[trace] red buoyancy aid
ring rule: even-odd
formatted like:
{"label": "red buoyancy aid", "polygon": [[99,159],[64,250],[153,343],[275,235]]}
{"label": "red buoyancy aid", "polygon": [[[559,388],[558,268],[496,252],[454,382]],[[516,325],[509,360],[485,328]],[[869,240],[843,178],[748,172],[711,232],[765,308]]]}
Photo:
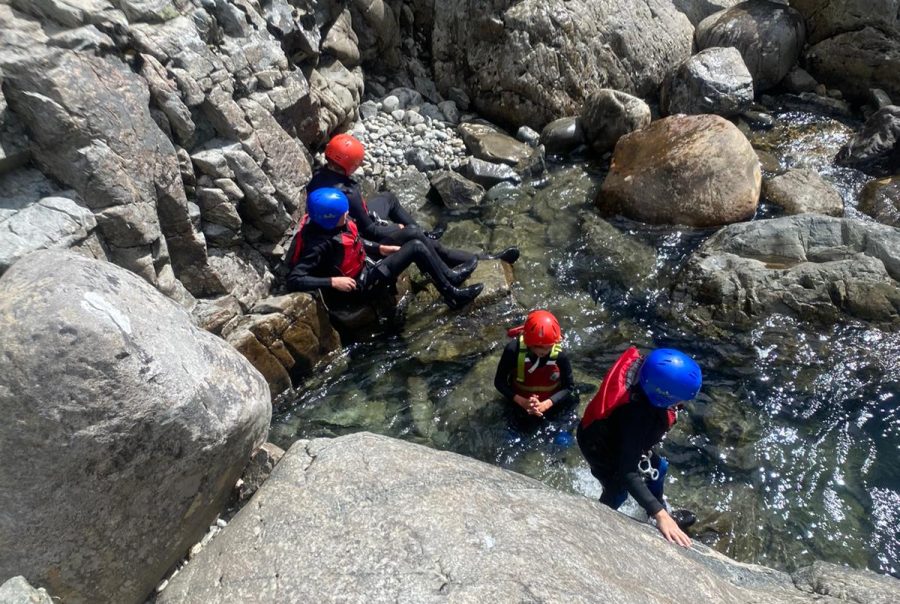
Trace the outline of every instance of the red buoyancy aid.
{"label": "red buoyancy aid", "polygon": [[[355,278],[361,273],[365,265],[366,257],[365,249],[359,236],[357,227],[354,221],[348,220],[345,228],[333,236],[343,249],[341,263],[338,269],[344,276]],[[307,213],[301,221],[295,238],[293,251],[289,265],[294,266],[299,260],[303,248],[302,231],[310,219]]]}
{"label": "red buoyancy aid", "polygon": [[[604,376],[599,390],[589,403],[581,420],[581,427],[586,428],[595,421],[602,420],[608,418],[614,410],[630,401],[628,373],[634,363],[642,358],[636,347],[630,347],[617,359]],[[676,410],[670,407],[667,411],[667,420],[669,429],[674,425],[676,417]]]}
{"label": "red buoyancy aid", "polygon": [[561,377],[559,368],[556,361],[562,348],[557,344],[553,345],[545,363],[540,366],[540,359],[529,357],[527,347],[524,342],[524,337],[520,334],[518,339],[519,347],[516,370],[516,374],[512,382],[512,387],[516,394],[526,397],[536,394],[543,396],[550,396],[561,389]]}

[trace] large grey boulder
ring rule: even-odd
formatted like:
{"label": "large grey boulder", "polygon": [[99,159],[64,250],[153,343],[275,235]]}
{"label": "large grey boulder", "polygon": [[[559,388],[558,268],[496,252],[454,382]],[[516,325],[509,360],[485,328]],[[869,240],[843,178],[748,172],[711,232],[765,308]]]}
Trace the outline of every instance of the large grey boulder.
{"label": "large grey boulder", "polygon": [[596,153],[604,153],[613,149],[617,141],[623,136],[649,124],[652,118],[649,106],[641,99],[617,90],[603,89],[591,95],[585,102],[580,115],[580,122],[586,140]]}
{"label": "large grey boulder", "polygon": [[860,30],[868,25],[886,31],[895,30],[900,24],[900,3],[896,0],[791,0],[789,4],[805,18],[809,44],[815,44],[827,38],[843,33]]}
{"label": "large grey boulder", "polygon": [[432,45],[435,80],[441,92],[453,87],[465,89],[479,113],[499,123],[524,124],[536,129],[560,116],[577,114],[586,99],[599,88],[611,88],[641,97],[655,96],[665,76],[691,54],[693,29],[688,19],[667,0],[625,0],[613,3],[584,0],[449,0],[435,3]]}
{"label": "large grey boulder", "polygon": [[712,324],[726,329],[748,327],[756,320],[777,313],[794,316],[803,320],[830,323],[851,317],[897,327],[900,323],[900,231],[892,227],[864,221],[806,214],[796,216],[731,225],[716,233],[690,258],[674,290],[675,312],[702,326]]}
{"label": "large grey boulder", "polygon": [[721,117],[710,115],[689,116],[678,115],[655,121],[648,126],[623,137],[616,145],[610,170],[595,201],[602,213],[620,214],[633,219],[654,224],[682,224],[701,227],[720,225],[751,218],[757,208],[761,185],[761,172],[758,158],[749,142],[735,125]]}
{"label": "large grey boulder", "polygon": [[880,109],[869,117],[862,130],[853,136],[840,150],[836,159],[837,163],[857,168],[875,176],[887,176],[900,171],[900,105],[890,105]]}
{"label": "large grey boulder", "polygon": [[728,9],[709,16],[698,25],[695,34],[698,48],[702,50],[713,47],[736,47],[741,54],[745,64],[753,78],[756,93],[767,90],[778,84],[796,63],[805,42],[805,29],[802,16],[786,5],[766,0],[748,0]]}
{"label": "large grey boulder", "polygon": [[692,56],[677,69],[665,90],[663,105],[669,114],[681,113],[690,114],[710,113],[728,117],[742,113],[748,109],[754,98],[753,79],[744,63],[740,53],[735,47],[727,48],[708,48]]}
{"label": "large grey boulder", "polygon": [[269,392],[264,380],[242,356],[216,336],[195,328],[187,312],[135,275],[112,264],[89,259],[70,252],[43,251],[22,258],[0,280],[0,413],[4,418],[0,431],[0,540],[0,576],[22,574],[66,602],[143,602],[162,576],[200,538],[223,507],[252,450],[264,442],[270,418]]}
{"label": "large grey boulder", "polygon": [[254,600],[277,604],[291,602],[614,602],[624,604],[696,602],[779,604],[832,604],[838,601],[820,592],[839,581],[855,580],[857,601],[881,602],[897,596],[897,579],[825,565],[812,576],[823,578],[819,594],[797,589],[789,575],[759,566],[736,563],[698,544],[686,551],[668,543],[653,529],[584,497],[563,493],[529,478],[465,457],[366,433],[294,443],[249,504],[174,578],[158,598],[159,604],[219,603]]}
{"label": "large grey boulder", "polygon": [[763,194],[771,202],[782,207],[788,215],[807,213],[814,213],[833,216],[842,216],[844,210],[843,201],[836,189],[822,178],[815,170],[798,168],[764,181]]}
{"label": "large grey boulder", "polygon": [[874,88],[883,89],[891,99],[900,99],[900,41],[896,32],[886,32],[873,27],[866,27],[860,30],[842,33],[822,41],[809,48],[805,53],[804,64],[812,76],[830,87],[839,89],[846,97],[863,102],[868,100],[870,90]]}

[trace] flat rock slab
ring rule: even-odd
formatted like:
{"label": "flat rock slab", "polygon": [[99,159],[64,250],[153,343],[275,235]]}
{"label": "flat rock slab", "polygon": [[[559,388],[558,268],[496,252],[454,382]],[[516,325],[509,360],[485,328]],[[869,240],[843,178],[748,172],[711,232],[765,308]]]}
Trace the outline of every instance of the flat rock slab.
{"label": "flat rock slab", "polygon": [[[667,543],[653,530],[586,498],[557,491],[529,478],[454,454],[365,433],[329,440],[297,441],[251,501],[217,537],[175,577],[158,599],[158,604],[237,602],[596,602],[637,603],[704,602],[767,603],[836,602],[832,598],[799,591],[788,575],[767,568],[736,563],[702,546],[686,551]],[[896,595],[896,580],[876,577],[868,592],[869,600]]]}

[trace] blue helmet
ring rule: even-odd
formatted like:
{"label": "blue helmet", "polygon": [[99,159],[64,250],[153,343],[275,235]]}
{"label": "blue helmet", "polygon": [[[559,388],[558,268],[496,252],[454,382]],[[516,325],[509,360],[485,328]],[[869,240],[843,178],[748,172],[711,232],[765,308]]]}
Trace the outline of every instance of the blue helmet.
{"label": "blue helmet", "polygon": [[696,397],[702,385],[702,373],[700,367],[692,358],[677,350],[671,349],[658,349],[653,351],[645,358],[638,375],[639,384],[653,405],[657,407],[666,408],[675,404],[680,401],[689,401]]}
{"label": "blue helmet", "polygon": [[336,228],[342,217],[349,210],[349,201],[343,192],[335,188],[325,187],[313,190],[307,197],[307,211],[311,221],[323,228],[328,230]]}

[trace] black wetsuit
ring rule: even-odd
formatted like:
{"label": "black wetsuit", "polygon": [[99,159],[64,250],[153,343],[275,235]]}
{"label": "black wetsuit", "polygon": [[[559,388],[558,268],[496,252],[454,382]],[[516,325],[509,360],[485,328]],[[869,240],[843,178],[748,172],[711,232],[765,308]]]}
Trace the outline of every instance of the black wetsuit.
{"label": "black wetsuit", "polygon": [[[565,351],[561,350],[556,359],[560,375],[560,390],[548,397],[554,404],[540,417],[531,415],[512,400],[516,393],[512,385],[517,369],[519,350],[519,338],[512,338],[506,346],[500,358],[494,380],[494,385],[503,397],[511,403],[507,411],[510,421],[519,429],[528,432],[539,428],[549,420],[557,423],[562,422],[565,428],[570,429],[575,420],[574,408],[578,405],[571,363]],[[550,356],[537,359],[538,366],[545,366]],[[528,359],[533,362],[537,357],[528,351]]]}
{"label": "black wetsuit", "polygon": [[382,244],[399,245],[411,240],[418,240],[433,250],[448,267],[453,267],[471,260],[476,255],[469,252],[448,248],[426,236],[423,230],[403,207],[396,195],[390,192],[380,192],[366,202],[362,196],[359,185],[354,179],[330,169],[326,166],[317,169],[307,187],[308,192],[324,187],[336,188],[344,192],[348,199],[350,216],[357,224],[363,237]]}
{"label": "black wetsuit", "polygon": [[432,277],[439,289],[447,285],[440,262],[428,248],[418,241],[407,242],[396,252],[376,261],[371,258],[379,258],[378,245],[363,238],[362,242],[368,257],[366,265],[356,279],[358,288],[351,292],[341,292],[331,287],[331,278],[343,276],[340,269],[345,251],[339,240],[340,233],[349,232],[347,226],[326,230],[312,222],[308,222],[295,237],[288,252],[288,258],[292,260],[298,239],[302,239],[302,248],[296,263],[291,266],[287,279],[288,291],[310,291],[321,289],[328,299],[329,303],[345,305],[363,302],[375,291],[394,284],[398,276],[409,266],[414,263],[425,273]]}
{"label": "black wetsuit", "polygon": [[[637,467],[642,455],[662,440],[669,427],[667,410],[653,406],[638,385],[629,389],[630,401],[615,409],[606,419],[594,421],[586,427],[579,426],[577,432],[578,445],[591,468],[592,474],[602,483],[603,491],[600,502],[617,509],[629,493],[650,516],[665,508],[660,487],[659,498],[653,494]],[[651,457],[652,467],[658,467],[660,460],[654,451]]]}

